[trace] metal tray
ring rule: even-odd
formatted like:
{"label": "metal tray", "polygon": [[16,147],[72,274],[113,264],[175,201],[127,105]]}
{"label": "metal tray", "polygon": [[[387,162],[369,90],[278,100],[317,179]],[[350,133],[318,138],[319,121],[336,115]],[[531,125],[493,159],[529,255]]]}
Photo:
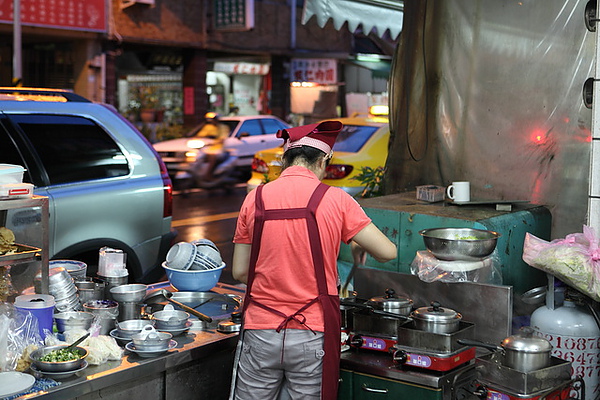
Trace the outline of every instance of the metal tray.
{"label": "metal tray", "polygon": [[527,372],[521,372],[502,365],[502,356],[500,352],[495,352],[488,355],[476,358],[476,365],[479,372],[482,383],[507,389],[513,392],[524,394],[530,394],[554,388],[558,383],[571,381],[571,363],[555,357],[551,357],[551,362],[549,366],[535,371]]}
{"label": "metal tray", "polygon": [[36,254],[42,250],[35,247],[15,243],[17,250],[15,253],[3,255],[0,255],[0,263],[4,264],[4,262],[18,261],[22,262],[27,261],[31,261],[35,260]]}
{"label": "metal tray", "polygon": [[475,327],[474,323],[464,321],[460,321],[458,331],[451,333],[434,333],[416,329],[414,325],[414,321],[398,328],[398,344],[400,345],[442,353],[452,353],[464,348],[464,346],[457,343],[457,339],[473,339],[475,334]]}

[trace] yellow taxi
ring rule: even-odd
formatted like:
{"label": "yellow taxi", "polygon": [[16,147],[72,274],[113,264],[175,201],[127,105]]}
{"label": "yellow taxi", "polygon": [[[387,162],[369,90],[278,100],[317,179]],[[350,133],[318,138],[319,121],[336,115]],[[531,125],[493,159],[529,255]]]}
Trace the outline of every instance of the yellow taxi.
{"label": "yellow taxi", "polygon": [[[375,168],[384,167],[388,153],[388,144],[390,135],[387,112],[384,116],[371,114],[367,117],[351,117],[335,119],[345,124],[333,147],[334,153],[331,163],[327,168],[324,183],[341,188],[353,196],[361,193],[365,187],[364,183],[353,178],[360,175],[363,167]],[[281,163],[283,148],[279,147],[263,150],[256,153],[252,163],[252,177],[247,183],[248,192],[259,185],[276,179],[281,171]]]}

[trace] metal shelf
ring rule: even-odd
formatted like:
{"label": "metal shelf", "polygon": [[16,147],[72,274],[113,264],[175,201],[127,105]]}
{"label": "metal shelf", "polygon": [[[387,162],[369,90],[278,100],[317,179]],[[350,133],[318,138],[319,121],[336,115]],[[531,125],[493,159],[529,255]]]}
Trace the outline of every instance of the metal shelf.
{"label": "metal shelf", "polygon": [[[37,267],[41,268],[41,291],[44,295],[49,293],[49,197],[35,195],[30,198],[23,198],[0,200],[0,226],[5,226],[15,232],[17,251],[12,254],[0,255],[0,267],[9,266],[24,270],[19,270],[19,286],[29,285],[33,287],[35,277],[40,271]],[[17,292],[24,288],[16,287]]]}

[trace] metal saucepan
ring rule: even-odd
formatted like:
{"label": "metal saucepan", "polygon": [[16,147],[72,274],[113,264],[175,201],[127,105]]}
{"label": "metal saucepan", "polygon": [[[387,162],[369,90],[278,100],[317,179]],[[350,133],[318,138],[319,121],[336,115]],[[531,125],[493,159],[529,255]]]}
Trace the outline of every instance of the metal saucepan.
{"label": "metal saucepan", "polygon": [[454,310],[448,308],[442,307],[440,303],[436,301],[433,301],[430,307],[422,307],[413,311],[410,315],[415,322],[415,327],[420,330],[438,334],[445,334],[452,333],[458,330],[462,315]]}
{"label": "metal saucepan", "polygon": [[371,298],[366,303],[375,309],[407,316],[409,316],[412,309],[413,301],[409,298],[405,296],[400,296],[395,293],[394,289],[389,288],[385,290],[385,295]]}
{"label": "metal saucepan", "polygon": [[522,372],[529,372],[538,370],[549,366],[551,362],[551,352],[553,347],[548,340],[534,335],[531,328],[527,327],[522,329],[522,333],[505,338],[502,342],[500,346],[493,344],[467,339],[460,339],[456,341],[461,345],[482,347],[492,351],[496,351],[502,353],[502,364],[507,367]]}
{"label": "metal saucepan", "polygon": [[173,294],[167,290],[163,289],[159,289],[145,297],[145,302],[149,304],[167,301],[177,306],[192,315],[193,315],[206,322],[212,322],[212,318],[206,315],[201,313],[194,309],[176,300],[172,299]]}

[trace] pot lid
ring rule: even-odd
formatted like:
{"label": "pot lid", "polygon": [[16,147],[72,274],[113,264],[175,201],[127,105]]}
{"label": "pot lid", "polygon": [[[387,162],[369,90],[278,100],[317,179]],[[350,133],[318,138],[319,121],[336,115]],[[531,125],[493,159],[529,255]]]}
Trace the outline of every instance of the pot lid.
{"label": "pot lid", "polygon": [[437,322],[446,322],[462,318],[462,316],[454,310],[447,308],[441,307],[440,303],[436,301],[432,302],[430,307],[423,307],[416,309],[413,313],[413,317],[421,320]]}
{"label": "pot lid", "polygon": [[502,342],[502,346],[503,348],[525,353],[531,353],[550,352],[553,347],[549,341],[541,337],[534,335],[534,330],[530,327],[524,327],[519,334],[505,338]]}
{"label": "pot lid", "polygon": [[366,304],[373,306],[378,309],[389,309],[400,308],[405,307],[413,303],[411,299],[407,297],[401,296],[396,295],[394,289],[389,288],[385,290],[385,296],[374,297],[368,300]]}

